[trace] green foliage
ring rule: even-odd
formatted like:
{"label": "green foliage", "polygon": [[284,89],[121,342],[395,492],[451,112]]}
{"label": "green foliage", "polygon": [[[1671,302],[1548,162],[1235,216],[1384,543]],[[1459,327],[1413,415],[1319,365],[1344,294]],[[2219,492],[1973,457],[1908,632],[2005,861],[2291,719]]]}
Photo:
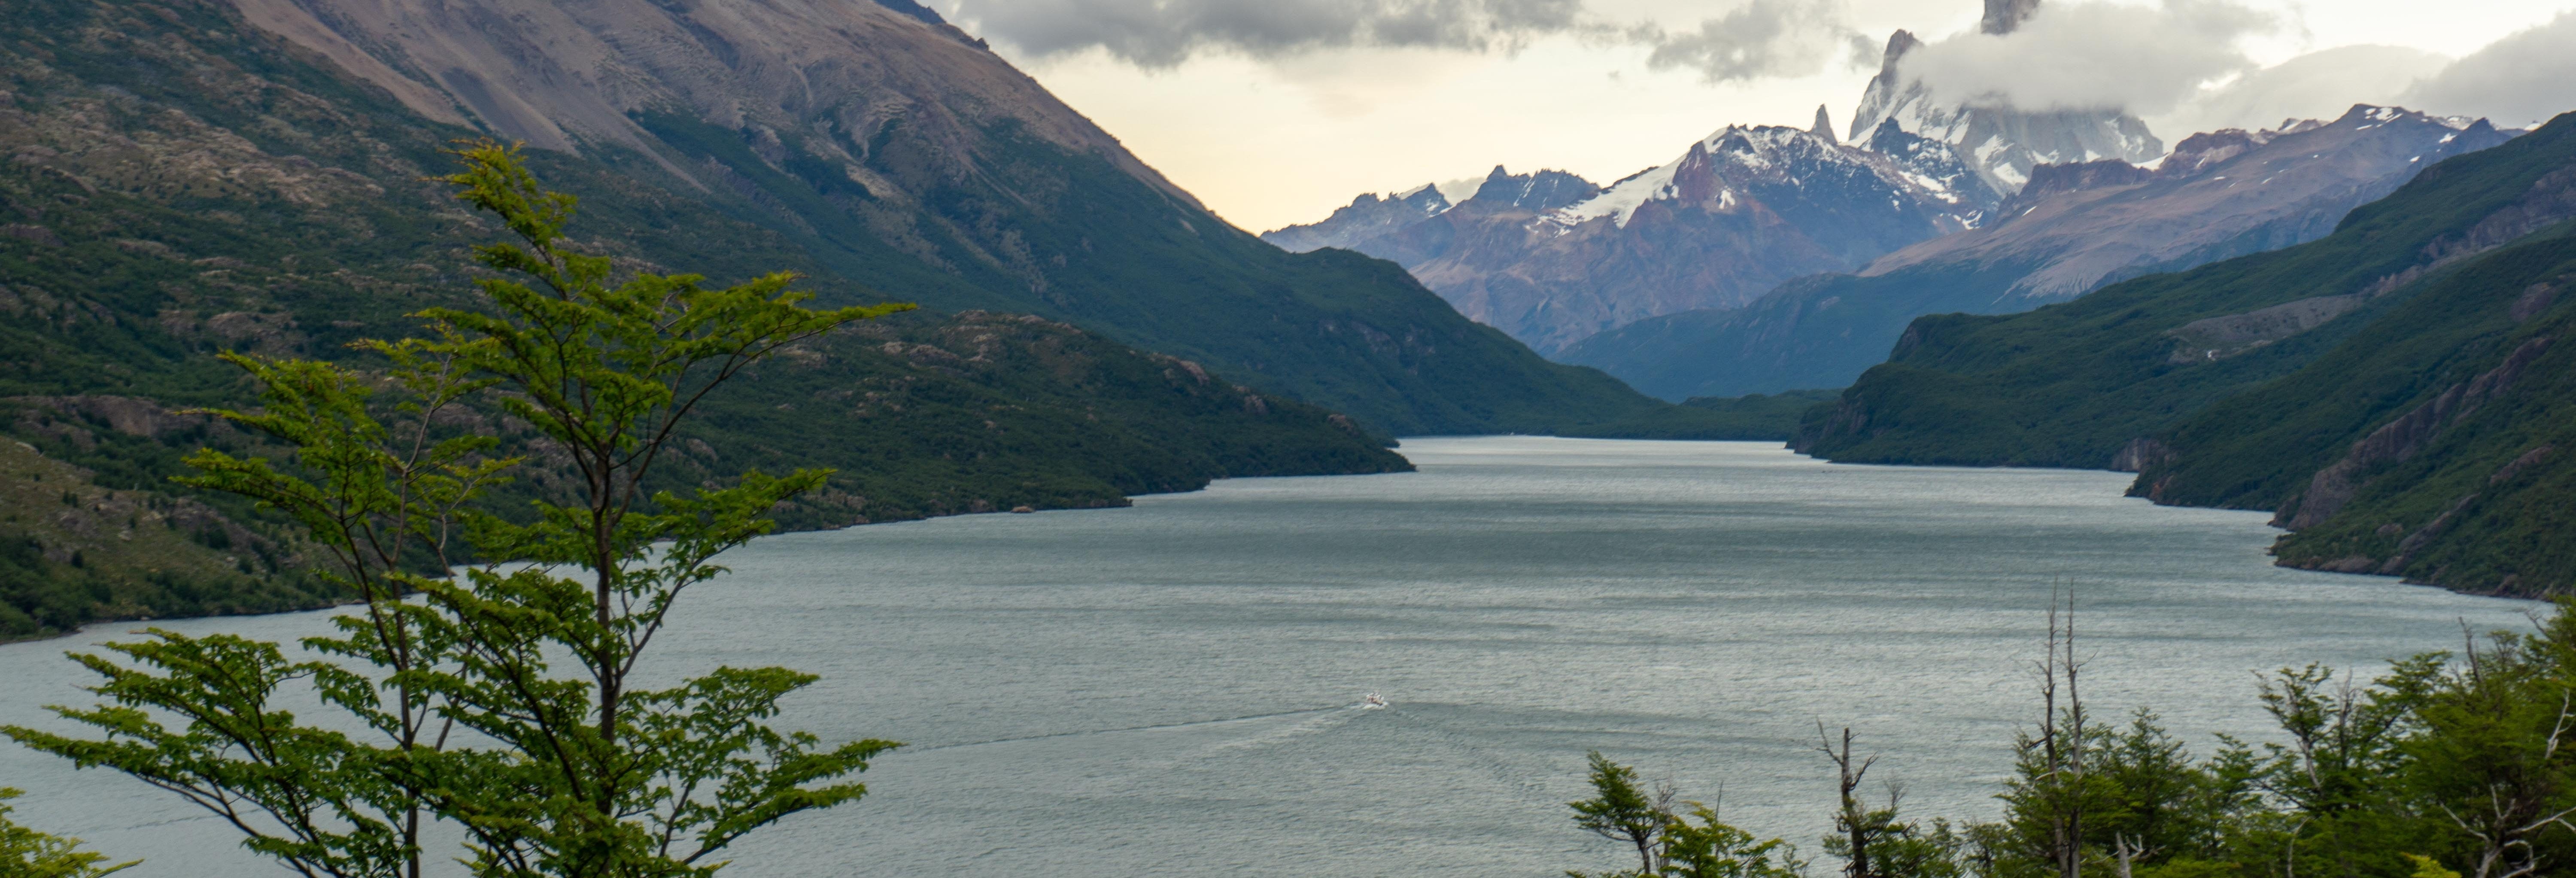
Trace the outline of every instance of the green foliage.
{"label": "green foliage", "polygon": [[101,866],[108,858],[102,853],[79,850],[80,840],[49,835],[17,824],[7,818],[14,809],[5,802],[22,794],[20,790],[0,787],[0,874],[13,878],[95,878],[139,864],[139,860],[111,866]]}
{"label": "green foliage", "polygon": [[[2531,630],[2471,638],[2459,652],[2428,653],[2397,662],[2375,681],[2363,682],[2318,665],[2260,674],[2253,695],[2277,727],[2259,746],[2222,736],[2214,753],[2198,758],[2149,711],[2138,708],[2120,726],[2092,722],[2077,691],[2076,654],[2064,629],[2052,639],[2038,704],[2047,719],[2016,736],[2017,765],[2001,786],[2002,820],[1961,826],[1900,820],[1894,793],[1885,808],[1864,807],[1851,795],[1872,759],[1853,760],[1848,740],[1822,748],[1842,768],[1842,796],[1826,846],[1852,878],[2076,878],[2088,874],[2143,878],[2228,878],[2232,876],[2332,876],[2336,878],[2508,878],[2576,874],[2576,688],[2576,601],[2565,601]],[[1668,822],[1656,852],[1671,848],[1670,808],[1638,791],[1634,773],[1594,755],[1593,778],[1600,797],[1575,804],[1582,825],[1623,840],[1661,814]],[[1650,860],[1644,875],[1675,874],[1664,861]]]}
{"label": "green foliage", "polygon": [[1662,805],[1640,787],[1637,775],[1633,768],[1615,763],[1596,750],[1587,754],[1590,771],[1589,781],[1597,794],[1594,798],[1568,803],[1574,812],[1577,826],[1600,837],[1634,847],[1640,859],[1639,875],[1650,875],[1656,868],[1656,844],[1662,828],[1670,819]]}
{"label": "green foliage", "polygon": [[[308,875],[418,875],[423,817],[454,823],[467,834],[467,862],[477,876],[707,876],[724,865],[711,857],[745,834],[793,813],[851,802],[866,791],[849,777],[894,743],[867,740],[826,747],[812,734],[771,729],[779,701],[816,678],[782,668],[722,668],[659,690],[635,684],[646,650],[687,588],[722,573],[713,558],[773,528],[769,510],[824,483],[827,472],[745,473],[726,486],[653,491],[650,473],[716,388],[784,348],[909,305],[807,310],[783,273],[716,288],[694,275],[618,274],[606,258],[574,251],[562,234],[575,199],[540,189],[514,149],[485,142],[460,151],[466,169],[447,178],[471,204],[499,216],[519,240],[477,248],[481,262],[501,275],[479,281],[493,309],[425,308],[433,338],[363,345],[391,362],[384,382],[331,363],[233,356],[265,389],[260,412],[216,412],[291,449],[291,468],[209,449],[192,458],[198,487],[248,496],[297,520],[337,561],[329,576],[364,599],[364,609],[336,618],[339,635],[304,642],[321,659],[294,661],[274,644],[155,631],[153,641],[110,645],[124,660],[77,656],[106,681],[91,689],[112,703],[57,712],[107,734],[99,741],[10,726],[0,732],[37,749],[132,775],[224,816],[249,836],[246,845]],[[453,428],[447,410],[484,397],[537,432],[544,461],[494,455],[499,439]],[[500,514],[490,493],[509,472],[551,468],[570,474],[560,490],[536,491],[523,515]],[[349,722],[313,726],[278,706],[284,695],[308,689]],[[447,570],[468,552],[481,562],[451,579],[410,572]]]}
{"label": "green foliage", "polygon": [[1571,878],[1796,878],[1806,865],[1795,857],[1795,849],[1779,838],[1757,841],[1753,835],[1723,822],[1714,807],[1700,802],[1681,802],[1690,810],[1678,812],[1670,790],[1645,791],[1634,768],[1613,762],[1596,750],[1586,754],[1595,798],[1568,803],[1578,827],[1606,839],[1633,847],[1641,863],[1638,869],[1604,873],[1567,872]]}

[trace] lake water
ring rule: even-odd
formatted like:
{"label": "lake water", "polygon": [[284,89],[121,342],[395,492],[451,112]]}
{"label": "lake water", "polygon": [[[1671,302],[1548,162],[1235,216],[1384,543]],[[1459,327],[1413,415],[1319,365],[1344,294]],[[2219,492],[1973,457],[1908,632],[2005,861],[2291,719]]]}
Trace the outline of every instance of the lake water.
{"label": "lake water", "polygon": [[[2103,714],[2149,705],[2203,753],[2218,732],[2263,736],[2252,671],[2317,661],[2377,673],[2387,658],[2456,645],[2462,629],[2521,625],[2533,604],[2270,566],[2263,514],[2160,507],[2119,496],[2128,477],[2107,472],[1835,466],[1755,444],[1493,438],[1407,440],[1418,474],[1225,481],[1199,493],[1140,498],[1133,509],[966,517],[767,538],[729,558],[738,573],[695,591],[658,651],[666,674],[726,664],[780,664],[823,674],[786,718],[833,741],[877,736],[911,743],[867,771],[868,798],[829,812],[797,816],[741,846],[730,876],[1547,876],[1618,863],[1618,851],[1575,830],[1562,803],[1583,795],[1583,752],[1597,747],[1700,800],[1718,796],[1733,823],[1791,838],[1815,857],[1834,793],[1831,769],[1812,749],[1817,722],[1855,728],[1917,816],[1989,819],[2015,727],[2035,717],[2034,674],[2051,589],[2072,584],[2081,600],[2088,702]],[[140,784],[0,743],[0,784],[27,788],[20,817],[144,863],[133,878],[283,874],[239,851],[228,830]],[[73,640],[0,646],[0,721],[50,725],[39,704],[87,701],[62,650],[121,632],[118,625]],[[232,631],[281,641],[322,630],[320,613],[170,623],[185,632]],[[1357,709],[1367,692],[1383,693],[1391,708]]]}

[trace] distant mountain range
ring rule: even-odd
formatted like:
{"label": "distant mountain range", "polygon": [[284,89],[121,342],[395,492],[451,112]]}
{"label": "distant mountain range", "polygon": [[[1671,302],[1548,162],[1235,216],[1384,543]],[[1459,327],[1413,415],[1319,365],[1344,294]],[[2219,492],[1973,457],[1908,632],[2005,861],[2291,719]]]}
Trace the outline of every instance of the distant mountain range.
{"label": "distant mountain range", "polygon": [[1590,337],[1556,354],[1560,360],[1602,368],[1650,394],[1672,399],[1842,386],[1885,358],[1915,316],[1942,313],[2010,313],[2073,299],[2108,283],[2309,241],[2325,235],[2349,211],[2393,191],[2423,169],[2447,157],[2495,146],[2511,137],[2482,120],[2434,117],[2395,108],[2358,106],[2333,122],[2302,121],[2269,131],[2221,131],[2188,137],[2151,169],[2114,159],[2037,166],[2026,184],[1980,228],[1918,243],[1880,257],[1855,273],[1801,277],[1742,307],[1678,312],[1642,320]]}
{"label": "distant mountain range", "polygon": [[[1899,72],[1899,63],[1920,41],[1900,30],[1890,39],[1881,71],[1864,94],[1847,140],[1836,135],[1829,111],[1820,107],[1813,128],[1727,126],[1690,145],[1674,160],[1602,187],[1558,170],[1511,176],[1499,168],[1475,197],[1451,206],[1427,187],[1399,199],[1365,195],[1321,222],[1265,232],[1263,239],[1296,252],[1338,246],[1396,261],[1466,314],[1555,357],[1595,334],[1668,313],[1743,306],[1792,279],[1821,273],[1857,271],[1894,250],[1991,223],[1997,209],[2047,163],[2153,159],[2164,149],[2140,121],[2119,112],[2027,112],[1943,104]],[[1987,10],[1989,32],[2008,32],[2027,18],[2036,3],[1998,0]]]}
{"label": "distant mountain range", "polygon": [[[2499,144],[2513,135],[2474,118],[2437,118],[2397,107],[2358,106],[2334,121],[2286,120],[2273,130],[2194,133],[2170,150],[2135,117],[2116,111],[2028,111],[1943,99],[1902,67],[1922,41],[1898,30],[1851,118],[1848,141],[1838,141],[1825,108],[1812,129],[1728,127],[1691,145],[1680,158],[1602,188],[1555,170],[1514,177],[1498,170],[1478,196],[1451,206],[1428,186],[1400,200],[1365,196],[1321,223],[1270,231],[1263,238],[1293,251],[1337,246],[1396,261],[1470,317],[1503,330],[1557,361],[1599,368],[1652,395],[1671,400],[1842,386],[1884,357],[1913,317],[1941,312],[2008,313],[2071,299],[2111,282],[2317,239],[2351,209],[2386,194],[2435,161]],[[2038,8],[2037,0],[1989,0],[1980,28],[1993,35],[2013,32]],[[1507,188],[1543,181],[1553,198],[1504,201]]]}
{"label": "distant mountain range", "polygon": [[1738,305],[1793,276],[1856,268],[1897,248],[1971,227],[2002,199],[1948,148],[1889,126],[1876,132],[1867,147],[1841,144],[1830,130],[1729,126],[1689,145],[1675,160],[1602,187],[1559,170],[1512,175],[1498,167],[1474,196],[1452,207],[1415,195],[1400,201],[1365,196],[1321,223],[1272,231],[1264,239],[1291,249],[1336,246],[1397,261],[1468,316],[1549,353],[1605,329],[1675,310]]}
{"label": "distant mountain range", "polygon": [[[1888,362],[1871,368],[1833,403],[1806,413],[1796,447],[1836,461],[2109,468],[2141,472],[2131,492],[2158,502],[2271,510],[2289,533],[2274,550],[2283,565],[2397,575],[2463,590],[2545,597],[2576,586],[2576,539],[2567,517],[2576,497],[2576,309],[2576,112],[2507,143],[2433,164],[2390,196],[2350,211],[2329,235],[2309,243],[2115,284],[2067,303],[2009,316],[1935,315],[1913,320]],[[2402,114],[2361,112],[2363,125],[2399,125]]]}

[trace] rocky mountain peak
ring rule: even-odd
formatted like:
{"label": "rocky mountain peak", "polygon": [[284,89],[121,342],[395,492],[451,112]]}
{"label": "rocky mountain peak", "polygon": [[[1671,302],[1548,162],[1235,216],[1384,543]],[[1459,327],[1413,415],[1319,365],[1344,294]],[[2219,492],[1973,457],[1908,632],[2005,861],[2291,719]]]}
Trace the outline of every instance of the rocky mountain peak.
{"label": "rocky mountain peak", "polygon": [[2249,132],[2242,129],[2230,128],[2195,134],[2181,141],[2156,169],[2157,176],[2174,177],[2195,175],[2222,162],[2267,143],[2274,132]]}
{"label": "rocky mountain peak", "polygon": [[1865,139],[1889,113],[1904,85],[1899,68],[1901,58],[1923,43],[1907,30],[1899,29],[1892,33],[1883,51],[1881,68],[1868,84],[1850,125],[1849,138],[1856,141]]}
{"label": "rocky mountain peak", "polygon": [[[1954,96],[1935,94],[1925,83],[1904,71],[1904,56],[1921,42],[1900,30],[1890,38],[1881,69],[1866,87],[1851,124],[1852,139],[1858,140],[1890,121],[1903,130],[1952,145],[1992,189],[2008,194],[2022,188],[2037,165],[2090,162],[2109,158],[2142,164],[2166,151],[2142,120],[2118,110],[2066,110],[2028,111],[2002,106],[1968,105]],[[1996,1],[1988,9],[2017,24],[2034,4]]]}
{"label": "rocky mountain peak", "polygon": [[1816,111],[1814,124],[1810,130],[1810,133],[1829,142],[1839,142],[1835,134],[1830,113],[1825,105],[1820,104]]}
{"label": "rocky mountain peak", "polygon": [[1586,200],[1601,191],[1600,187],[1577,175],[1562,171],[1544,169],[1523,175],[1510,175],[1499,164],[1469,200],[1481,207],[1502,207],[1533,212],[1546,212]]}
{"label": "rocky mountain peak", "polygon": [[1288,227],[1266,233],[1262,237],[1275,245],[1294,252],[1305,252],[1328,247],[1349,248],[1364,240],[1400,229],[1449,210],[1453,206],[1435,185],[1426,184],[1409,192],[1382,197],[1376,193],[1364,193],[1354,198],[1349,205],[1338,209],[1321,222]]}
{"label": "rocky mountain peak", "polygon": [[1983,16],[1980,25],[1980,32],[1991,35],[2000,35],[2013,32],[2034,13],[2040,0],[1985,0]]}

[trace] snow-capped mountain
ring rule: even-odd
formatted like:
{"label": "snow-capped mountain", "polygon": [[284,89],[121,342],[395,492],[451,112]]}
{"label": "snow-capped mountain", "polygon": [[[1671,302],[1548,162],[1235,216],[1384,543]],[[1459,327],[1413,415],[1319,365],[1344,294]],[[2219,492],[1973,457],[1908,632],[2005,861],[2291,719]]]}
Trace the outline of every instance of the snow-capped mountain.
{"label": "snow-capped mountain", "polygon": [[1369,195],[1322,223],[1273,231],[1263,237],[1290,249],[1323,241],[1398,261],[1469,317],[1499,328],[1545,353],[1605,329],[1670,311],[1738,305],[1793,276],[1855,269],[1897,248],[1977,225],[2003,198],[1946,146],[1884,125],[1862,145],[1839,144],[1830,132],[1768,126],[1728,126],[1690,144],[1673,160],[1598,189],[1574,175],[1549,170],[1515,177],[1498,167],[1473,198],[1392,231],[1355,239],[1337,234],[1386,204]]}
{"label": "snow-capped mountain", "polygon": [[[1854,115],[1851,130],[1854,138],[1891,122],[1905,131],[1952,146],[1995,189],[2008,193],[2021,189],[2037,166],[2045,164],[2075,164],[2111,159],[2132,163],[2149,162],[2165,152],[2164,145],[2140,119],[2116,110],[2069,110],[2035,111],[1951,102],[1903,72],[1903,57],[1922,44],[1911,33],[1898,29],[1886,44],[1880,72],[1871,80]],[[1998,16],[1998,2],[1989,1],[1987,23],[1988,33],[2009,32],[2037,3],[2022,3],[2020,13]]]}
{"label": "snow-capped mountain", "polygon": [[[1598,189],[1562,171],[1515,177],[1498,168],[1475,197],[1446,208],[1416,195],[1394,201],[1367,194],[1320,223],[1277,230],[1262,237],[1292,251],[1337,246],[1396,261],[1471,318],[1494,325],[1548,355],[1598,331],[1681,310],[1739,307],[1793,277],[1861,269],[1884,255],[1947,234],[1988,225],[2004,202],[2041,176],[2050,187],[2086,173],[2123,175],[2164,155],[2165,147],[2137,118],[2115,110],[2034,112],[1961,101],[1934,92],[1904,70],[1906,55],[1922,44],[1908,31],[1894,34],[1844,138],[1836,138],[1830,114],[1820,106],[1814,127],[1727,126],[1692,144],[1673,160]],[[2036,10],[2040,0],[1987,0],[1983,31],[2009,34]],[[1515,185],[1545,196],[1504,196]]]}
{"label": "snow-capped mountain", "polygon": [[2363,105],[2332,121],[2301,120],[2263,131],[2227,130],[2192,135],[2150,168],[2113,160],[2036,167],[2025,185],[1977,229],[1922,242],[1883,256],[1858,273],[1800,278],[1741,308],[1670,313],[1609,331],[1552,354],[1562,361],[1601,368],[1648,393],[1673,398],[1840,386],[1882,361],[1915,316],[1950,312],[2011,313],[2067,300],[2124,279],[2285,247],[2325,236],[2355,207],[2386,195],[2442,159],[2498,145],[2513,136],[2482,119],[2432,116],[2399,108]]}

